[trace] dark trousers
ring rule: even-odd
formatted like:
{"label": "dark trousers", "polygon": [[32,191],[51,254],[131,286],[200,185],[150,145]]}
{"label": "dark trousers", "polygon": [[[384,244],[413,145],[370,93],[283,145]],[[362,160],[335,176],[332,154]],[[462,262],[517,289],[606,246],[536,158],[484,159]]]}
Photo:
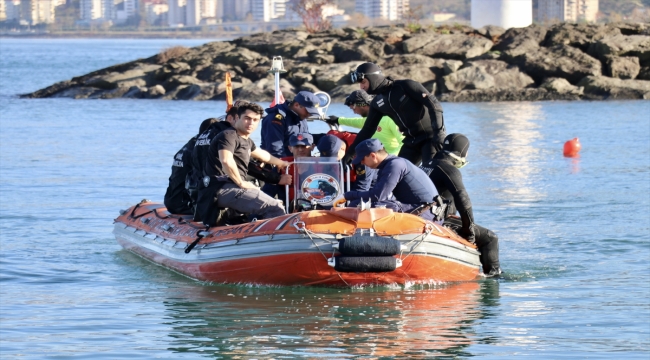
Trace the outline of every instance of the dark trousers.
{"label": "dark trousers", "polygon": [[[481,254],[480,259],[483,268],[483,272],[487,274],[492,270],[496,270],[500,268],[499,259],[499,251],[498,238],[496,234],[490,230],[474,223],[475,242]],[[460,218],[453,216],[445,218],[443,225],[453,230],[459,234],[462,227],[462,222]]]}
{"label": "dark trousers", "polygon": [[398,156],[406,159],[410,161],[417,166],[422,162],[427,162],[432,159],[437,152],[437,150],[433,143],[430,139],[426,139],[417,143],[407,143],[407,139],[405,139],[404,143],[400,150]]}

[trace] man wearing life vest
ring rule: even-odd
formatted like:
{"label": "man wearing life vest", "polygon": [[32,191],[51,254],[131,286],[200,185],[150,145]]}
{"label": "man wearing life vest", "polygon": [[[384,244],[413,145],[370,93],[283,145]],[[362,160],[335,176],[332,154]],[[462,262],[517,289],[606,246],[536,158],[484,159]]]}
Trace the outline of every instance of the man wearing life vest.
{"label": "man wearing life vest", "polygon": [[[362,164],[369,168],[378,170],[376,183],[369,191],[350,191],[341,196],[334,201],[335,205],[348,201],[360,200],[366,202],[370,199],[373,207],[384,206],[398,212],[409,213],[423,206],[430,205],[438,194],[434,186],[424,172],[408,160],[388,154],[379,140],[375,139],[366,139],[358,144],[355,149],[356,154],[352,164]],[[434,220],[432,215],[427,218],[426,214],[433,214],[428,211],[420,215],[429,220]]]}
{"label": "man wearing life vest", "polygon": [[[344,104],[350,108],[354,113],[361,116],[357,118],[350,118],[330,116],[324,120],[331,125],[341,125],[361,129],[366,121],[372,100],[372,97],[363,90],[355,90],[346,98]],[[380,140],[389,154],[397,156],[401,148],[404,137],[395,123],[389,116],[383,116],[380,121],[375,133],[370,137]],[[348,146],[353,145],[349,142]]]}
{"label": "man wearing life vest", "polygon": [[193,137],[175,154],[172,166],[172,172],[169,180],[169,184],[164,197],[164,203],[168,211],[174,214],[193,214],[193,207],[189,192],[186,189],[186,181],[193,171],[192,154],[198,136],[214,123],[218,121],[216,118],[210,118],[203,121],[200,126],[198,134]]}
{"label": "man wearing life vest", "polygon": [[370,138],[376,131],[382,116],[389,116],[399,128],[404,135],[403,145],[398,156],[407,159],[414,164],[418,164],[422,161],[427,162],[442,148],[442,143],[446,134],[442,107],[436,98],[418,82],[411,80],[394,80],[383,75],[378,65],[371,63],[365,63],[358,66],[356,70],[351,73],[351,82],[360,84],[360,88],[369,94],[374,95],[364,126],[359,132],[354,144],[347,151],[345,162],[351,160],[355,149],[360,142]]}
{"label": "man wearing life vest", "polygon": [[209,153],[204,170],[206,175],[203,179],[203,188],[199,192],[197,207],[197,211],[205,224],[210,226],[215,225],[220,209],[228,208],[243,214],[256,214],[261,218],[271,218],[285,214],[284,208],[279,201],[268,196],[253,184],[245,180],[248,172],[248,167],[251,157],[282,169],[286,168],[290,164],[271,155],[266,151],[256,147],[250,137],[259,125],[264,109],[255,103],[249,103],[238,106],[234,128],[220,132],[210,144]]}
{"label": "man wearing life vest", "polygon": [[[474,218],[470,198],[464,186],[460,169],[467,164],[467,155],[469,147],[469,139],[461,134],[450,134],[445,138],[442,150],[430,161],[422,165],[421,169],[428,175],[442,197],[451,202],[447,209],[447,214],[451,215],[446,217],[443,225],[448,227],[470,242],[475,243],[481,253],[480,258],[485,276],[496,276],[500,274],[498,236],[490,230],[474,223]],[[455,216],[457,210],[460,218]]]}

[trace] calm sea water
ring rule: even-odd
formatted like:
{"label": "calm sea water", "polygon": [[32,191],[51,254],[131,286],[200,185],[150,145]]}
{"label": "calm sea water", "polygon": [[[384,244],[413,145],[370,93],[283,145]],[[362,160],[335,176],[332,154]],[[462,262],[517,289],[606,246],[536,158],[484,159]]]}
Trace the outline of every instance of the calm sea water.
{"label": "calm sea water", "polygon": [[[512,356],[534,358],[650,358],[650,105],[649,101],[443,104],[449,132],[464,132],[471,140],[470,163],[463,171],[478,223],[494,230],[500,237],[502,266],[507,274],[501,279],[423,288],[375,287],[351,289],[270,287],[205,284],[185,278],[120,249],[110,231],[117,212],[145,198],[162,201],[173,155],[196,131],[201,120],[224,113],[225,103],[146,100],[119,100],[19,99],[14,96],[109,65],[151,55],[171,45],[195,46],[208,40],[26,40],[0,39],[0,357],[46,359],[83,358],[258,358],[503,358]],[[562,144],[577,136],[584,147],[580,159],[563,158]],[[352,115],[343,105],[333,105],[330,114]],[[313,124],[312,132],[326,131],[322,124]]]}

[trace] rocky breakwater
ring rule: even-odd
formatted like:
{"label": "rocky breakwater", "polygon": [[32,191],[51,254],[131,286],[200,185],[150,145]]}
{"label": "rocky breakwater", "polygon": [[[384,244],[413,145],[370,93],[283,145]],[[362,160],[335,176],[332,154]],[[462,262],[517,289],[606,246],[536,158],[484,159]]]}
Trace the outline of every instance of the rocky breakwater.
{"label": "rocky breakwater", "polygon": [[524,28],[503,29],[490,26],[478,29],[461,26],[418,29],[414,31],[404,27],[345,28],[313,34],[298,30],[291,30],[262,33],[223,42],[213,42],[193,48],[172,48],[152,57],[114,66],[61,82],[23,96],[32,98],[53,97],[94,98],[154,98],[188,100],[225,100],[225,74],[230,71],[235,98],[271,102],[273,95],[273,76],[267,73],[273,56],[282,56],[287,73],[282,75],[281,88],[285,97],[290,99],[299,90],[326,91],[337,101],[359,87],[349,82],[349,72],[362,62],[371,61],[379,64],[386,74],[396,79],[407,78],[417,80],[433,91],[444,101],[508,101],[531,100],[626,99],[650,99],[650,24],[611,24],[603,25],[566,23],[546,27],[534,25]]}

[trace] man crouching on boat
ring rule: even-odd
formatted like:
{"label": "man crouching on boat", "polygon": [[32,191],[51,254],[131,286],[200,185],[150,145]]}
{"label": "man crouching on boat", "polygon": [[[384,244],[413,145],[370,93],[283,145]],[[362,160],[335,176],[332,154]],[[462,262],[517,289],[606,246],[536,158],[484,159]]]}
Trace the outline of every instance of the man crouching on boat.
{"label": "man crouching on boat", "polygon": [[215,225],[220,209],[229,208],[244,214],[257,214],[259,218],[271,218],[285,214],[281,202],[265,194],[253,184],[245,180],[248,170],[248,165],[251,157],[282,169],[286,168],[290,164],[272,156],[266,151],[256,147],[250,136],[259,125],[264,109],[253,102],[239,106],[233,129],[223,131],[211,142],[204,170],[203,184],[205,188],[198,193],[197,209],[206,225]]}

